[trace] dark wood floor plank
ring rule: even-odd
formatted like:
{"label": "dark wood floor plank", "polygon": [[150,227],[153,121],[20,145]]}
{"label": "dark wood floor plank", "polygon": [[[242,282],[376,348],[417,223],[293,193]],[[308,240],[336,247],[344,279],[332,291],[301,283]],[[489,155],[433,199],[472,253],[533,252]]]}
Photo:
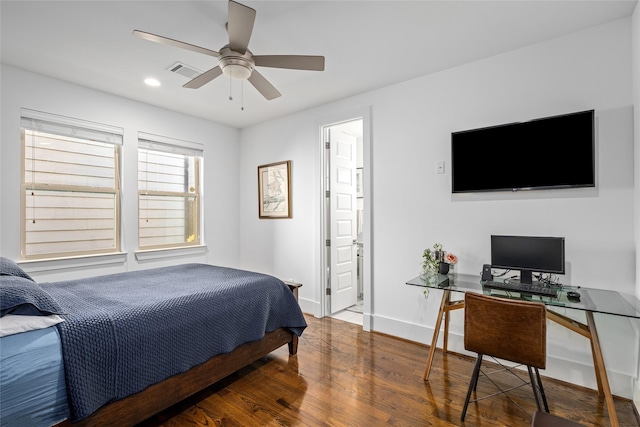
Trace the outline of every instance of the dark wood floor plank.
{"label": "dark wood floor plank", "polygon": [[[519,408],[505,397],[498,396],[470,404],[465,423],[460,423],[459,419],[475,359],[461,355],[436,353],[429,383],[421,380],[429,347],[381,334],[366,333],[357,325],[329,318],[319,319],[307,316],[309,326],[301,338],[297,355],[290,356],[285,346],[245,368],[141,424],[145,427],[167,427],[190,426],[196,427],[305,426],[389,426],[411,427],[420,426],[529,427],[536,406],[530,387],[523,387],[509,394],[523,409]],[[551,412],[591,427],[608,426],[609,422],[605,402],[595,391],[544,377],[541,372]],[[614,398],[621,426],[638,426],[630,400]],[[505,373],[492,376],[496,382],[505,387],[516,384],[518,380]],[[481,378],[477,394],[491,393],[495,390],[489,382]],[[494,367],[488,362],[483,366]]]}

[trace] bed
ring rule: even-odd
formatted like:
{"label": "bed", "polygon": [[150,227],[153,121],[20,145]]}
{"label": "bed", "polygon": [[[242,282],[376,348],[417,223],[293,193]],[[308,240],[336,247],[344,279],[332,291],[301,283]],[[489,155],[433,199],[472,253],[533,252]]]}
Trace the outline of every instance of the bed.
{"label": "bed", "polygon": [[291,355],[297,352],[297,338],[307,326],[296,299],[298,289],[271,276],[258,273],[203,264],[189,264],[68,281],[38,284],[11,261],[3,259],[0,274],[1,329],[16,319],[48,320],[50,324],[0,337],[0,385],[3,391],[0,397],[0,421],[2,425],[101,425],[133,425],[189,396],[286,344]]}

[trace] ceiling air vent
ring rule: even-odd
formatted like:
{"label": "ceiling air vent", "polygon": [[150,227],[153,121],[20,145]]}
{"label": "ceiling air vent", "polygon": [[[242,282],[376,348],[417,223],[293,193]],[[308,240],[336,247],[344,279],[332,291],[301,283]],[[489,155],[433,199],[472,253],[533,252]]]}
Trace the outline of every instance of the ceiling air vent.
{"label": "ceiling air vent", "polygon": [[176,63],[169,67],[167,70],[181,75],[191,79],[201,74],[202,72],[192,67],[187,65],[180,62],[176,62]]}

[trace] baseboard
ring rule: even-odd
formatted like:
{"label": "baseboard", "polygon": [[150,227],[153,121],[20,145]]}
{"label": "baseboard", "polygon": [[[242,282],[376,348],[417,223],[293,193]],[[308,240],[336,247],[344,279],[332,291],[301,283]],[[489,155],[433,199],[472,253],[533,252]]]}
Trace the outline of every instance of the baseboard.
{"label": "baseboard", "polygon": [[307,313],[312,315],[316,317],[319,317],[320,309],[320,304],[312,300],[301,298],[299,298],[299,304],[303,313]]}
{"label": "baseboard", "polygon": [[640,380],[634,380],[633,382],[634,386],[633,407],[634,413],[637,421],[640,426]]}
{"label": "baseboard", "polygon": [[[547,353],[547,369],[540,373],[544,376],[595,390],[597,386],[593,365],[565,359],[561,356]],[[383,316],[375,315],[372,321],[372,330],[423,344],[430,345],[434,329],[430,327]],[[612,366],[607,366],[607,374],[613,395],[631,400],[635,396],[634,402],[637,409],[640,395],[640,390],[636,389],[635,393],[632,386],[634,379],[633,375],[616,371]],[[464,350],[463,334],[450,330],[448,340],[448,350],[461,354],[475,356],[475,354]],[[443,344],[443,336],[441,332],[438,342],[437,347],[441,348]],[[584,359],[590,360],[591,354]]]}
{"label": "baseboard", "polygon": [[373,322],[373,318],[374,318],[371,314],[363,313],[363,331],[368,332],[370,332],[374,329],[372,328]]}

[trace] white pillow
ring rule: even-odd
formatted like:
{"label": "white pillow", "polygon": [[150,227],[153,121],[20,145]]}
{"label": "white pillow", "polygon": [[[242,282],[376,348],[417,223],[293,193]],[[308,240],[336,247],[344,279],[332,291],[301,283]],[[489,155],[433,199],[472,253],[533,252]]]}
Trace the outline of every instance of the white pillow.
{"label": "white pillow", "polygon": [[65,320],[58,315],[38,316],[7,314],[0,319],[0,337],[6,336],[29,331],[46,328],[57,324]]}

